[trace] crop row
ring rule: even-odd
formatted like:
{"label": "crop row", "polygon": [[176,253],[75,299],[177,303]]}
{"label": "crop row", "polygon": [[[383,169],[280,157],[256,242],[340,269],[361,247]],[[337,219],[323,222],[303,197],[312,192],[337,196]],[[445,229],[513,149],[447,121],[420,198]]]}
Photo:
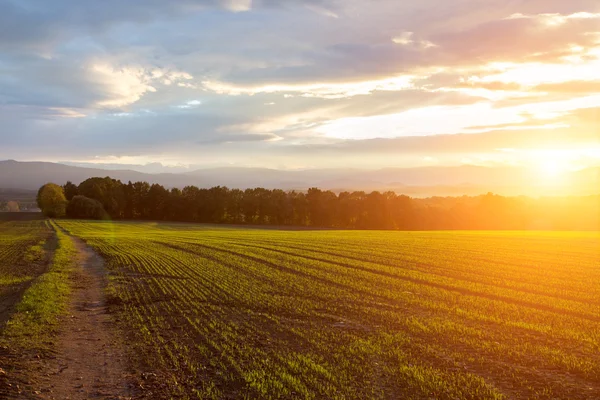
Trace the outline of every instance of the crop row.
{"label": "crop row", "polygon": [[500,398],[514,396],[528,398],[591,398],[600,396],[600,318],[598,253],[599,237],[591,233],[459,233],[299,231],[211,228],[182,224],[60,222],[64,228],[81,237],[105,257],[111,273],[111,295],[131,331],[144,362],[166,376],[169,394],[187,397],[290,398]]}
{"label": "crop row", "polygon": [[28,281],[41,272],[41,260],[44,256],[43,244],[50,234],[50,230],[44,221],[29,221],[27,222],[0,222],[0,288],[8,288],[14,285]]}

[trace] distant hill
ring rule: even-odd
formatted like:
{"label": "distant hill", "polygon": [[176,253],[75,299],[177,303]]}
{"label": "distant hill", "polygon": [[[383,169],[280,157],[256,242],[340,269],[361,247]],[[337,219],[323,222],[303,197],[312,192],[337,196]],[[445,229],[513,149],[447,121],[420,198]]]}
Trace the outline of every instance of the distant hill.
{"label": "distant hill", "polygon": [[71,181],[78,184],[82,181],[91,177],[101,177],[110,176],[125,182],[130,181],[146,181],[154,183],[159,183],[171,187],[189,184],[190,180],[183,176],[167,174],[159,174],[155,175],[142,173],[130,170],[109,170],[69,166],[61,164],[45,162],[20,162],[12,160],[0,161],[0,187],[9,188],[29,189],[36,190],[45,183],[52,182],[62,184],[67,181]]}
{"label": "distant hill", "polygon": [[389,168],[377,170],[345,169],[281,170],[258,168],[212,168],[177,174],[165,173],[151,174],[129,170],[99,169],[44,162],[21,162],[10,160],[0,162],[0,188],[11,188],[35,190],[47,182],[64,183],[69,180],[77,184],[90,177],[107,176],[124,181],[146,181],[150,183],[157,183],[169,188],[193,185],[200,187],[224,186],[241,189],[258,187],[303,190],[314,187],[336,191],[349,190],[382,191],[391,190],[416,197],[470,195],[492,192],[505,195],[583,195],[600,193],[600,167],[570,173],[561,177],[562,185],[553,185],[551,181],[541,179],[534,171],[515,167],[501,167],[493,168],[474,166],[407,168]]}
{"label": "distant hill", "polygon": [[37,190],[20,189],[0,188],[0,201],[35,201],[37,193]]}

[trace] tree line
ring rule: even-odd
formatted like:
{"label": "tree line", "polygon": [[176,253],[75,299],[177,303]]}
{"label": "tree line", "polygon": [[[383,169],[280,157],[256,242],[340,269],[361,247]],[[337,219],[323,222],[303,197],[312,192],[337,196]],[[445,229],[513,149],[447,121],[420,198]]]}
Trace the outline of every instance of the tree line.
{"label": "tree line", "polygon": [[68,182],[62,186],[51,184],[44,185],[38,193],[38,204],[46,216],[90,219],[143,220],[288,226],[347,229],[387,229],[410,230],[461,229],[598,229],[600,225],[600,196],[552,198],[504,197],[489,193],[481,196],[439,197],[424,199],[413,198],[391,192],[367,192],[360,191],[336,193],[315,188],[303,191],[257,188],[242,190],[218,186],[207,189],[193,186],[168,189],[160,185],[144,182],[126,183],[106,177],[87,179],[78,185]]}

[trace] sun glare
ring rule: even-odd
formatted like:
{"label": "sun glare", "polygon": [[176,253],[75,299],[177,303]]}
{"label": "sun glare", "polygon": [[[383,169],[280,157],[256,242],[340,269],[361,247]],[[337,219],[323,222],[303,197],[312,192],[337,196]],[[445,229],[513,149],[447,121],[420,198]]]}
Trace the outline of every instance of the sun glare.
{"label": "sun glare", "polygon": [[549,160],[544,161],[540,163],[539,168],[543,176],[547,178],[557,178],[565,172],[566,172],[566,167],[563,163],[558,160]]}
{"label": "sun glare", "polygon": [[573,169],[573,162],[577,157],[571,153],[562,151],[545,151],[538,153],[532,158],[541,179],[548,183],[558,184],[560,181],[564,180],[566,174]]}

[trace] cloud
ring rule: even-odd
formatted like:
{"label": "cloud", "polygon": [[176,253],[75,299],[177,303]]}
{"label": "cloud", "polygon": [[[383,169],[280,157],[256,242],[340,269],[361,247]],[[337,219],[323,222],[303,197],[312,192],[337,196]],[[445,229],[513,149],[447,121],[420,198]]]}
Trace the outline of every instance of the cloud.
{"label": "cloud", "polygon": [[42,58],[20,58],[7,60],[4,78],[0,75],[0,101],[10,104],[28,106],[46,106],[50,108],[76,108],[82,110],[86,109],[90,112],[96,109],[120,109],[135,103],[148,93],[156,92],[158,87],[167,81],[172,83],[187,82],[192,79],[191,75],[180,71],[162,70],[152,67],[145,67],[138,65],[115,65],[101,59],[83,61],[76,64],[65,58],[46,59]]}
{"label": "cloud", "polygon": [[202,104],[202,102],[198,100],[191,100],[182,105],[177,106],[178,108],[183,109],[188,109],[196,107]]}
{"label": "cloud", "polygon": [[593,131],[575,131],[565,128],[550,130],[499,130],[476,134],[450,134],[423,136],[410,136],[398,138],[382,138],[359,140],[348,140],[335,143],[298,146],[289,146],[284,149],[289,154],[293,153],[302,154],[320,153],[331,155],[345,154],[352,157],[359,155],[366,157],[375,156],[379,154],[402,156],[407,155],[437,155],[498,153],[507,148],[518,149],[536,149],[545,148],[552,149],[575,148],[584,149],[592,147],[600,149],[600,140]]}
{"label": "cloud", "polygon": [[[460,27],[446,32],[435,32],[426,24],[418,30],[399,32],[396,27],[376,26],[381,33],[368,43],[353,32],[362,33],[361,29],[348,26],[353,20],[340,23],[340,30],[346,29],[351,33],[346,37],[340,37],[335,42],[328,36],[337,37],[333,30],[325,29],[324,39],[315,38],[309,33],[306,37],[312,46],[294,47],[299,39],[295,34],[286,32],[284,27],[275,27],[285,31],[280,38],[264,38],[264,48],[259,47],[260,55],[268,54],[270,49],[275,49],[283,56],[274,61],[263,57],[263,63],[255,63],[254,57],[242,57],[237,68],[222,67],[222,72],[207,81],[235,94],[260,90],[280,90],[286,87],[308,85],[318,82],[323,86],[350,82],[386,80],[400,75],[415,76],[429,76],[436,70],[450,71],[455,70],[482,76],[490,75],[490,69],[502,64],[518,66],[525,61],[532,70],[550,62],[556,65],[546,68],[540,76],[562,75],[568,67],[563,65],[579,57],[581,64],[579,70],[587,69],[591,75],[597,66],[584,64],[587,60],[597,58],[597,54],[589,52],[598,46],[599,38],[593,33],[600,31],[594,14],[588,18],[571,18],[568,14],[564,23],[557,27],[548,28],[536,18],[493,19],[473,26]],[[281,41],[287,39],[295,51],[288,55],[285,49],[280,47]],[[366,37],[375,36],[370,31]]]}
{"label": "cloud", "polygon": [[306,8],[318,14],[328,17],[337,19],[340,18],[338,14],[331,10],[326,8],[321,5],[315,4],[308,4],[307,3]]}
{"label": "cloud", "polygon": [[[19,2],[0,0],[0,149],[0,156],[13,158],[47,154],[88,156],[123,156],[200,159],[209,153],[212,160],[275,163],[292,154],[301,154],[310,161],[292,164],[317,165],[333,162],[329,154],[339,157],[335,163],[352,162],[343,152],[356,156],[363,149],[374,157],[368,163],[393,163],[393,150],[407,162],[436,156],[427,153],[446,146],[457,146],[445,152],[458,155],[458,149],[469,151],[468,139],[483,146],[483,136],[500,145],[502,133],[490,137],[489,130],[539,139],[557,132],[591,131],[594,113],[583,124],[577,113],[595,109],[600,55],[600,4],[594,0],[535,0],[508,2],[467,0],[407,2],[380,0],[375,5],[356,0],[177,0],[170,2],[147,0],[88,2],[69,0]],[[433,135],[438,139],[404,139],[417,135]],[[414,157],[397,146],[414,149]],[[378,160],[377,151],[389,156]]]}
{"label": "cloud", "polygon": [[126,67],[121,69],[117,69],[105,64],[97,64],[90,67],[93,74],[93,79],[97,81],[99,85],[103,86],[104,95],[107,99],[97,102],[95,106],[103,108],[117,109],[136,102],[147,92],[155,92],[157,89],[151,86],[142,68],[136,68]]}
{"label": "cloud", "polygon": [[596,19],[600,19],[600,13],[580,12],[567,15],[563,15],[558,13],[545,13],[534,15],[526,15],[519,13],[513,14],[505,19],[509,20],[520,19],[525,19],[536,20],[549,27],[553,27],[562,25],[566,23],[571,20],[579,20]]}
{"label": "cloud", "polygon": [[249,11],[252,7],[252,0],[222,0],[222,4],[229,10],[234,12],[238,12]]}
{"label": "cloud", "polygon": [[330,99],[342,98],[370,94],[376,91],[399,91],[409,89],[413,87],[412,82],[416,77],[407,75],[369,81],[330,83],[288,84],[277,84],[262,86],[238,86],[220,82],[216,82],[206,81],[202,83],[205,88],[220,94],[235,95],[253,95],[261,93],[294,93],[301,96],[308,97],[316,97]]}
{"label": "cloud", "polygon": [[414,43],[413,36],[414,36],[414,32],[404,32],[401,34],[393,38],[392,39],[393,42],[400,45],[410,45]]}
{"label": "cloud", "polygon": [[554,129],[567,125],[558,119],[565,115],[583,109],[600,107],[600,95],[595,95],[576,98],[499,108],[487,102],[481,102],[469,105],[450,106],[446,105],[414,108],[398,113],[360,117],[341,117],[327,122],[313,129],[327,137],[346,139],[391,138],[405,136],[420,136],[433,135],[442,133],[447,134],[482,131],[501,128],[506,129],[523,128],[526,124],[529,128],[548,129]]}
{"label": "cloud", "polygon": [[419,40],[415,41],[414,36],[414,32],[407,32],[402,33],[399,35],[392,38],[392,41],[396,44],[404,46],[412,46],[419,47],[423,49],[428,49],[437,46],[429,40]]}
{"label": "cloud", "polygon": [[570,81],[554,83],[547,83],[538,85],[532,88],[532,91],[538,92],[583,95],[596,93],[600,93],[600,81],[593,81],[577,80],[575,81]]}
{"label": "cloud", "polygon": [[589,14],[591,18],[574,18],[565,15],[561,23],[554,25],[547,24],[547,18],[542,14],[529,18],[511,18],[491,21],[477,26],[471,29],[447,33],[434,36],[432,40],[439,45],[440,51],[446,56],[439,58],[444,59],[449,63],[458,64],[502,62],[510,62],[515,63],[537,58],[544,55],[550,55],[544,61],[559,61],[562,54],[557,52],[577,46],[584,48],[589,48],[597,45],[597,39],[589,32],[597,32],[600,14]]}

